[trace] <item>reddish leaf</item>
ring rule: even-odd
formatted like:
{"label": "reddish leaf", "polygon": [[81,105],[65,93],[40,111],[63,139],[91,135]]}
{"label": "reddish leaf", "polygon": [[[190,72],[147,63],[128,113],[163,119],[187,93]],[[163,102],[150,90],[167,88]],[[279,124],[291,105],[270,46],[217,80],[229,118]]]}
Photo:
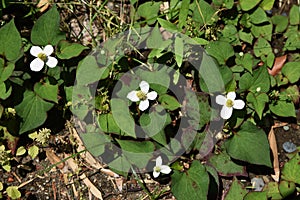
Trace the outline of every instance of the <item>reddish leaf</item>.
{"label": "reddish leaf", "polygon": [[284,55],[276,58],[273,66],[272,69],[268,69],[269,74],[273,76],[277,75],[281,70],[284,65],[285,61],[286,61],[287,55]]}

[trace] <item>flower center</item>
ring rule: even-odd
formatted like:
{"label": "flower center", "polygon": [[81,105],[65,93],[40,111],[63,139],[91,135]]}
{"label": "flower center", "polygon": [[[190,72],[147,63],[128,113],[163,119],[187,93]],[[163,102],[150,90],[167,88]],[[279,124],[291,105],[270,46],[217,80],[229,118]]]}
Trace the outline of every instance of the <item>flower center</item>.
{"label": "flower center", "polygon": [[143,92],[142,91],[138,91],[137,94],[138,98],[143,101],[147,99],[147,95]]}
{"label": "flower center", "polygon": [[161,170],[162,169],[158,166],[155,166],[154,169],[155,172],[160,172]]}
{"label": "flower center", "polygon": [[45,62],[47,59],[47,55],[44,53],[39,53],[37,57],[41,59],[41,60]]}
{"label": "flower center", "polygon": [[227,107],[233,107],[234,103],[235,102],[230,99],[227,99],[226,104]]}

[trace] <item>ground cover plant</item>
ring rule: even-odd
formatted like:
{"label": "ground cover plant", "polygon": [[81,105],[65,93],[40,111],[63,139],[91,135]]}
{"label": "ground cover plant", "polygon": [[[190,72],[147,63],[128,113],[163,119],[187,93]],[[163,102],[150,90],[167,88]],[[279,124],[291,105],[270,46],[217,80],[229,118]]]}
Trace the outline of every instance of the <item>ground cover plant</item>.
{"label": "ground cover plant", "polygon": [[[300,182],[299,145],[287,140],[283,145],[288,159],[279,167],[276,140],[272,129],[278,121],[297,124],[296,114],[299,109],[300,47],[300,11],[299,2],[266,0],[214,0],[128,1],[126,13],[123,7],[116,11],[112,8],[113,2],[91,1],[57,2],[42,1],[38,3],[2,1],[0,39],[0,165],[9,174],[23,156],[28,156],[30,160],[40,159],[42,152],[51,147],[50,138],[63,129],[66,122],[72,121],[72,125],[77,131],[86,149],[72,154],[67,158],[44,167],[38,174],[45,173],[70,159],[88,151],[114,173],[127,179],[134,178],[150,200],[164,198],[191,199],[299,199]],[[20,199],[25,195],[20,186],[0,181],[0,198]],[[78,17],[75,6],[82,6],[86,9],[80,12],[87,18],[78,24],[79,32],[66,23],[67,15]],[[145,177],[159,183],[161,187],[147,188]],[[261,174],[270,176],[267,181],[260,178]],[[243,184],[242,180],[247,180],[248,185]]]}

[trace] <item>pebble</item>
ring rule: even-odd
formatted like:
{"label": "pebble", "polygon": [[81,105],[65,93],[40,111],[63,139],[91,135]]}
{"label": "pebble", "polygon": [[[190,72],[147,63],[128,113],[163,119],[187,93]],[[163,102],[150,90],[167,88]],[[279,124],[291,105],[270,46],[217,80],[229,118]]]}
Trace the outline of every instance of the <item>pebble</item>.
{"label": "pebble", "polygon": [[254,191],[262,191],[265,184],[262,178],[252,178],[251,181]]}
{"label": "pebble", "polygon": [[287,153],[291,153],[297,150],[297,147],[294,143],[290,142],[286,142],[284,143],[283,144],[283,148]]}
{"label": "pebble", "polygon": [[290,129],[289,126],[283,126],[283,128],[286,132],[287,131]]}

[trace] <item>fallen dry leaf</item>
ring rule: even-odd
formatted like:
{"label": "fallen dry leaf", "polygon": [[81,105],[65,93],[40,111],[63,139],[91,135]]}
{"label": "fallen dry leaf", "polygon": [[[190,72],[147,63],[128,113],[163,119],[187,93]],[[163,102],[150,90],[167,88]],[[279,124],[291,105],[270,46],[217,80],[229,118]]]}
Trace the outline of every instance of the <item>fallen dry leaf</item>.
{"label": "fallen dry leaf", "polygon": [[281,70],[284,65],[285,61],[286,61],[287,55],[283,55],[285,56],[281,56],[276,58],[275,59],[272,69],[268,69],[269,74],[273,76],[277,75]]}
{"label": "fallen dry leaf", "polygon": [[271,127],[271,128],[269,132],[268,137],[270,147],[273,154],[273,166],[275,174],[273,175],[272,173],[271,177],[275,180],[273,181],[279,182],[280,174],[280,169],[278,157],[278,152],[276,139],[274,131],[274,127],[275,128],[281,127],[286,125],[288,123],[275,123],[275,125]]}
{"label": "fallen dry leaf", "polygon": [[60,169],[62,169],[64,167],[64,163],[62,162],[63,163],[58,163],[62,161],[61,160],[51,149],[46,149],[46,155],[51,164],[55,165]]}
{"label": "fallen dry leaf", "polygon": [[37,8],[40,8],[40,12],[44,12],[46,9],[47,11],[47,9],[50,5],[50,0],[40,0],[38,4],[37,3]]}

